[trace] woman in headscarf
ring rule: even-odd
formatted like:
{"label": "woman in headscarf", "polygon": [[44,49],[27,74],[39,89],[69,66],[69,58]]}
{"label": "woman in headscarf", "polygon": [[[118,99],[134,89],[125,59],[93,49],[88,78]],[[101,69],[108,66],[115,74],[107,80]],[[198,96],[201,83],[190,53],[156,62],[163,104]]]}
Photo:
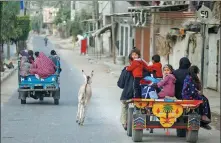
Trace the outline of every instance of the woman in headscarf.
{"label": "woman in headscarf", "polygon": [[173,72],[174,75],[176,79],[175,88],[175,97],[178,99],[182,99],[182,94],[181,96],[184,80],[185,78],[188,74],[188,70],[191,65],[191,64],[188,58],[184,57],[180,59],[179,64],[179,69],[178,69],[174,71]]}
{"label": "woman in headscarf", "polygon": [[53,62],[56,66],[57,64],[57,62],[60,61],[60,58],[57,54],[55,50],[51,50],[51,54],[50,52],[51,55],[49,57]]}
{"label": "woman in headscarf", "polygon": [[20,70],[20,75],[24,77],[27,76],[28,76],[29,72],[29,70],[31,67],[31,65],[28,60],[27,56],[23,56],[22,58],[21,56]]}
{"label": "woman in headscarf", "polygon": [[55,50],[51,50],[51,55],[49,57],[53,62],[57,67],[58,65],[59,71],[59,73],[62,71],[60,63],[60,58],[57,54]]}
{"label": "woman in headscarf", "polygon": [[28,57],[29,55],[28,56],[28,51],[26,50],[22,50],[22,52],[21,50],[19,54],[22,56],[24,56]]}
{"label": "woman in headscarf", "polygon": [[38,57],[36,59],[34,63],[34,67],[30,69],[30,73],[32,74],[36,74],[41,78],[45,78],[55,73],[55,65],[52,60],[49,59],[44,53],[40,52]]}
{"label": "woman in headscarf", "polygon": [[34,54],[32,50],[28,50],[28,57],[29,63],[33,64],[35,59],[34,58],[33,54],[34,56]]}
{"label": "woman in headscarf", "polygon": [[[185,78],[186,78],[189,73],[189,69],[191,65],[191,64],[188,58],[184,57],[180,59],[179,65],[179,69],[175,70],[173,73],[176,79],[175,88],[175,94],[176,98],[181,100],[183,99],[182,96],[182,91],[184,83]],[[209,101],[204,95],[204,102],[208,105],[206,105],[208,109],[208,113],[207,116],[211,121],[211,113],[210,108]],[[205,128],[206,129],[211,129],[211,127],[209,125],[210,122],[201,121],[201,127]],[[200,111],[202,111],[204,107],[202,105],[198,108],[200,108]]]}

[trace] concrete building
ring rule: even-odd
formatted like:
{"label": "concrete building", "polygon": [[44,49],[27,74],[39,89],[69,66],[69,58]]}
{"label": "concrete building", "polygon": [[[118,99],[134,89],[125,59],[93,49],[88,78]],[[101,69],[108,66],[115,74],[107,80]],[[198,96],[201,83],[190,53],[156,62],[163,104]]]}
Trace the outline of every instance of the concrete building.
{"label": "concrete building", "polygon": [[[113,15],[112,4],[110,1],[100,1],[99,4],[99,13],[100,29],[93,34],[91,35],[95,36],[95,40],[97,43],[96,45],[97,51],[107,56],[113,55],[112,42],[112,36],[111,32],[112,26],[111,16],[115,15],[114,16],[115,26],[115,35],[116,43],[114,43],[116,48],[115,52],[117,56],[120,55],[120,47],[124,47],[124,49],[131,49],[132,45],[129,41],[130,37],[131,30],[129,25],[123,21],[123,19],[127,20],[128,14],[124,15],[128,12],[128,7],[131,6],[128,2],[124,1],[115,1],[113,5],[114,5],[114,13]],[[121,54],[125,55],[125,52],[121,52]],[[126,50],[121,50],[124,51]]]}
{"label": "concrete building", "polygon": [[[221,41],[220,36],[220,20],[214,18],[207,22],[206,28],[205,39],[203,39],[200,26],[201,25],[196,16],[195,8],[193,12],[191,9],[188,10],[189,5],[183,4],[182,5],[160,6],[155,7],[151,6],[145,8],[133,7],[129,9],[140,12],[146,8],[146,12],[152,14],[149,16],[150,20],[146,26],[142,26],[141,24],[135,25],[135,46],[140,49],[144,59],[147,61],[151,60],[152,55],[157,54],[161,54],[161,61],[163,65],[168,63],[172,65],[176,70],[179,66],[179,59],[183,57],[188,57],[193,65],[197,65],[203,73],[203,82],[204,88],[211,89],[216,91],[220,93],[220,47]],[[186,9],[187,10],[177,12],[177,8]],[[157,13],[152,13],[152,9],[157,10]],[[202,58],[202,50],[204,47],[204,55]],[[193,24],[186,26],[188,22]],[[203,70],[201,67],[203,60]],[[139,21],[139,15],[136,19]],[[205,43],[205,46],[202,44]]]}
{"label": "concrete building", "polygon": [[58,11],[59,11],[59,8],[49,7],[44,7],[43,10],[43,23],[48,23],[49,24],[53,23],[54,20],[56,16]]}

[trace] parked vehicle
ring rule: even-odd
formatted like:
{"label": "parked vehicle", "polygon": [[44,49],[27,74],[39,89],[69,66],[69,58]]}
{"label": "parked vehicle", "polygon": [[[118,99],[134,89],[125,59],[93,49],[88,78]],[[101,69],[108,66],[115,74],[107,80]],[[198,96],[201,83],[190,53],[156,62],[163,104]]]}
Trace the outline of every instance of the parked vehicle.
{"label": "parked vehicle", "polygon": [[199,105],[203,102],[200,100],[182,100],[162,99],[133,99],[126,101],[129,103],[127,123],[127,135],[132,137],[133,142],[141,142],[143,135],[143,129],[152,129],[157,128],[168,129],[172,129],[172,128],[177,130],[177,137],[186,137],[186,142],[196,143],[198,139],[198,133],[200,126],[200,116],[198,110]]}
{"label": "parked vehicle", "polygon": [[25,77],[20,76],[20,60],[18,63],[19,70],[18,68],[18,80],[19,86],[18,90],[19,94],[19,99],[21,100],[21,104],[26,104],[26,98],[30,98],[31,97],[37,100],[38,99],[41,101],[43,101],[44,97],[53,97],[54,99],[54,104],[57,105],[59,104],[60,94],[59,77],[60,72],[59,63],[57,65],[56,73],[48,77],[43,79],[41,78],[38,79],[35,75],[29,75]]}

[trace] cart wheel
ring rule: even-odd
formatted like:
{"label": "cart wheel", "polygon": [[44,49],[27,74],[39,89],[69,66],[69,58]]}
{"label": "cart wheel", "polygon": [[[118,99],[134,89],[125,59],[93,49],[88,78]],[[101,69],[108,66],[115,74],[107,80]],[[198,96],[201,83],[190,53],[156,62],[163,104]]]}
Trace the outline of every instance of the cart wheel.
{"label": "cart wheel", "polygon": [[45,100],[44,99],[44,97],[42,96],[38,99],[41,101]]}
{"label": "cart wheel", "polygon": [[54,99],[54,103],[55,105],[59,105],[59,99]]}
{"label": "cart wheel", "polygon": [[176,130],[177,136],[178,137],[186,137],[186,130],[184,129],[178,129]]}
{"label": "cart wheel", "polygon": [[27,92],[19,92],[19,99],[21,99],[21,104],[26,104],[26,98]]}
{"label": "cart wheel", "polygon": [[21,99],[21,104],[26,104],[26,98],[25,100]]}
{"label": "cart wheel", "polygon": [[132,133],[132,140],[135,142],[142,142],[143,132],[143,130],[134,130],[133,128]]}
{"label": "cart wheel", "polygon": [[192,143],[196,143],[198,139],[198,130],[191,130],[193,131],[189,130],[191,131],[187,131],[186,137],[186,141]]}
{"label": "cart wheel", "polygon": [[132,122],[133,118],[133,112],[134,108],[128,108],[128,112],[127,123],[127,135],[131,137],[132,135],[132,124],[133,120]]}

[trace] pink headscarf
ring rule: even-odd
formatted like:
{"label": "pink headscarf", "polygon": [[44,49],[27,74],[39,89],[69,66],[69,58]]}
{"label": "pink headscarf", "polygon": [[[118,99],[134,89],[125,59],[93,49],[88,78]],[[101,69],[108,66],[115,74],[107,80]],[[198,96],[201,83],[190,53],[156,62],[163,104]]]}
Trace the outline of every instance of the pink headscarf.
{"label": "pink headscarf", "polygon": [[30,73],[32,74],[36,74],[40,76],[38,77],[45,78],[55,73],[55,65],[52,61],[52,60],[47,57],[44,53],[40,52],[38,57],[36,59],[34,63],[34,68],[30,69]]}

